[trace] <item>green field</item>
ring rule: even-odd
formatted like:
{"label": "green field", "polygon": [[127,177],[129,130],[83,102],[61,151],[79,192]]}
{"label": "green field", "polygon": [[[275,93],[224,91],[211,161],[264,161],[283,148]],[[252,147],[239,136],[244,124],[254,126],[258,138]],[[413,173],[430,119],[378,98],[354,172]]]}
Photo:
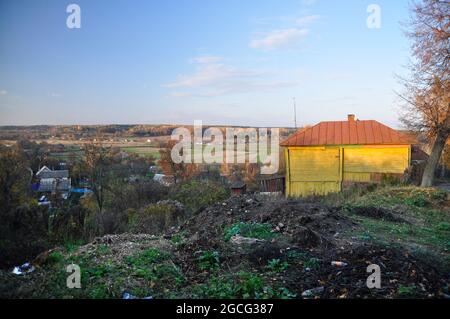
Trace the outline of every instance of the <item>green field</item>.
{"label": "green field", "polygon": [[138,154],[138,155],[147,157],[151,156],[156,159],[160,158],[159,148],[150,146],[141,146],[143,147],[138,146],[134,146],[132,147],[121,147],[122,150],[129,153]]}

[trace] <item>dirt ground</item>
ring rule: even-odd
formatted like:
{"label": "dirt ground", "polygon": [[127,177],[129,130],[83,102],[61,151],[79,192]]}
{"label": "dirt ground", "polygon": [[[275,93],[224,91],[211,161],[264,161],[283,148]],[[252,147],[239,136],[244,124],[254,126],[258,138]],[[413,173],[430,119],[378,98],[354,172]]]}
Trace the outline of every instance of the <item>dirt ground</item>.
{"label": "dirt ground", "polygon": [[[63,253],[65,260],[88,260],[93,270],[88,271],[93,277],[86,282],[93,290],[75,295],[61,288],[61,283],[56,284],[54,280],[65,280],[65,273],[52,277],[56,266],[42,266],[27,277],[18,277],[6,272],[0,272],[0,298],[74,298],[81,297],[120,298],[123,291],[138,291],[143,295],[151,294],[155,298],[218,298],[257,298],[262,297],[291,298],[449,298],[450,270],[431,255],[414,252],[400,245],[387,245],[363,240],[355,235],[362,227],[339,207],[331,207],[318,202],[285,199],[277,197],[256,195],[234,197],[205,209],[179,227],[171,229],[162,237],[124,234],[103,237],[71,253]],[[133,264],[122,262],[149,248],[157,249],[171,256],[169,260],[163,260],[164,265],[177,270],[173,277],[149,277],[133,268],[142,261]],[[361,210],[354,212],[368,218],[389,220],[396,223],[409,223],[393,211],[378,209]],[[371,289],[367,288],[367,267],[372,264],[379,265],[381,272],[381,289]],[[264,292],[256,292],[255,284],[237,277],[243,270],[263,282]],[[207,267],[199,263],[199,257],[205,252],[214,252],[213,264]],[[285,292],[281,295],[266,293],[266,286]],[[244,229],[253,231],[252,236],[246,236]],[[105,291],[99,294],[98,289],[100,282]],[[111,271],[98,271],[107,265]],[[227,278],[234,278],[235,283],[229,283]],[[312,289],[316,292],[308,295],[307,291]]]}
{"label": "dirt ground", "polygon": [[[273,280],[281,282],[298,297],[306,290],[321,287],[325,287],[319,297],[328,298],[390,298],[402,296],[409,297],[443,297],[445,288],[449,285],[449,270],[437,269],[436,264],[427,257],[413,256],[401,247],[384,247],[362,241],[351,235],[360,227],[343,213],[340,208],[326,206],[321,204],[266,197],[245,196],[235,197],[207,209],[181,227],[179,231],[187,234],[192,241],[183,248],[184,267],[188,272],[195,261],[189,257],[194,255],[195,251],[212,249],[220,251],[226,256],[223,267],[236,271],[248,262],[257,272],[263,272],[268,261],[275,258],[288,261],[290,265],[287,270],[274,276]],[[244,248],[222,241],[223,229],[237,221],[252,223],[268,223],[274,226],[272,231],[278,234],[273,240],[258,242]],[[366,283],[368,275],[366,267],[371,264],[377,264],[381,267],[382,285],[381,289],[368,289]],[[402,218],[391,212],[380,209],[359,213],[375,218],[381,218],[397,222],[403,222]],[[291,258],[297,252],[308,255],[309,260],[313,259],[318,263],[313,267],[304,267],[308,260]],[[332,265],[333,260],[344,262],[348,266],[338,267]],[[411,293],[409,287],[415,287]]]}

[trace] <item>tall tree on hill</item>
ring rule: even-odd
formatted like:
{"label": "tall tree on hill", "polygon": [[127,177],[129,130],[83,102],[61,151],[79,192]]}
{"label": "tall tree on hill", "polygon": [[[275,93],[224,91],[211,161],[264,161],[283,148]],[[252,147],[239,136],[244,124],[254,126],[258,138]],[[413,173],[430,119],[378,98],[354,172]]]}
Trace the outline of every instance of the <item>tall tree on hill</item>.
{"label": "tall tree on hill", "polygon": [[414,4],[412,8],[412,16],[407,26],[406,34],[412,41],[412,50],[413,60],[410,64],[411,78],[407,80],[402,79],[405,91],[401,96],[406,102],[401,120],[409,128],[426,134],[432,146],[430,156],[422,178],[422,187],[432,187],[434,178],[434,174],[450,133],[450,0],[423,0]]}

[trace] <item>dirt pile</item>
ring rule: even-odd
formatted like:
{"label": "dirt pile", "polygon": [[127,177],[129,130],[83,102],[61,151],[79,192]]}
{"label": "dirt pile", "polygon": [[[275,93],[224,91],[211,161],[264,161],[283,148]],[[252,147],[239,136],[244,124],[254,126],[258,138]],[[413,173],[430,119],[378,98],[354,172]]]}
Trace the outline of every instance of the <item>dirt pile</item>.
{"label": "dirt pile", "polygon": [[[449,283],[448,273],[436,268],[430,260],[420,260],[399,247],[385,247],[367,243],[351,235],[359,226],[343,213],[341,208],[328,206],[317,203],[251,196],[232,197],[227,201],[209,207],[183,225],[177,232],[185,235],[188,241],[180,250],[180,259],[185,270],[196,280],[203,280],[198,275],[193,256],[200,251],[211,250],[219,251],[222,257],[221,262],[223,267],[235,273],[244,267],[258,273],[267,272],[267,265],[275,258],[290,265],[286,270],[278,274],[269,274],[270,279],[281,283],[298,297],[307,290],[317,288],[322,298],[348,298],[441,297],[446,295]],[[224,238],[224,232],[240,223],[248,225],[255,224],[268,224],[273,236],[263,241],[259,240],[250,245],[236,245],[231,239],[228,243]],[[366,211],[361,207],[357,213],[375,219],[385,219],[397,223],[406,222],[392,212],[374,209],[370,207]],[[382,277],[382,289],[368,289],[366,281],[368,276],[367,267],[372,264],[380,265]],[[331,265],[335,261],[345,266]]]}
{"label": "dirt pile", "polygon": [[238,222],[267,224],[272,227],[271,231],[287,237],[289,241],[303,247],[310,248],[315,247],[320,248],[342,244],[339,240],[339,235],[357,225],[341,213],[339,208],[332,207],[300,201],[292,201],[280,198],[246,195],[248,196],[233,197],[226,201],[207,208],[184,224],[180,229],[195,238],[207,238],[211,240],[222,237],[224,228]]}

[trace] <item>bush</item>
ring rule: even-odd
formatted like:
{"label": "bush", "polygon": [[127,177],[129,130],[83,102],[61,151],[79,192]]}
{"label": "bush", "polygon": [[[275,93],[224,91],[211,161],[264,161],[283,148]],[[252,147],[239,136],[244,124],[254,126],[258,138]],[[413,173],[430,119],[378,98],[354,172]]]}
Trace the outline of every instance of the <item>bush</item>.
{"label": "bush", "polygon": [[202,270],[206,270],[215,269],[219,267],[219,253],[216,251],[205,251],[201,253],[201,254],[198,258],[199,268]]}
{"label": "bush", "polygon": [[190,213],[195,213],[208,206],[228,198],[230,194],[228,189],[225,186],[218,183],[209,181],[192,180],[174,186],[170,192],[169,197],[182,203]]}
{"label": "bush", "polygon": [[9,267],[15,265],[22,264],[34,258],[43,251],[51,248],[52,244],[48,233],[49,217],[47,208],[42,207],[33,205],[22,205],[11,211],[11,213],[1,215],[0,230],[0,267]]}
{"label": "bush", "polygon": [[151,204],[137,211],[129,211],[128,224],[130,232],[139,233],[160,234],[167,230],[171,227],[179,224],[186,218],[185,211],[180,209],[173,205],[167,204]]}

